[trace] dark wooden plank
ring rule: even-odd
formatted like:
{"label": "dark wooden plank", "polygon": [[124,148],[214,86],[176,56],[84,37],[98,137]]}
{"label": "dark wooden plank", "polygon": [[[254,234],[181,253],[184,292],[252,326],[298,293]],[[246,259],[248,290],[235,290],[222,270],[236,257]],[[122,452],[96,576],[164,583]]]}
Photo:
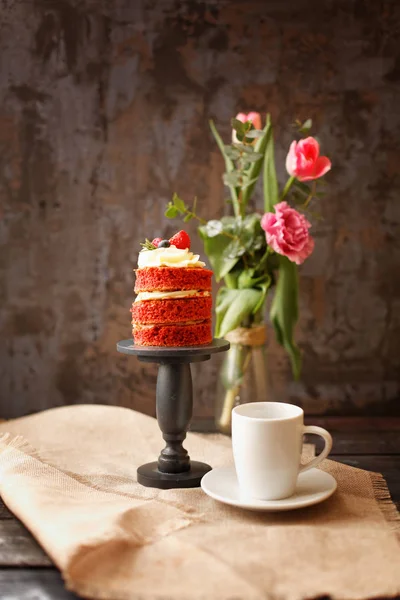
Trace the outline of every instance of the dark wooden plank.
{"label": "dark wooden plank", "polygon": [[313,424],[328,428],[334,431],[348,432],[352,434],[360,432],[375,431],[400,431],[400,418],[396,417],[384,417],[364,416],[360,417],[342,416],[329,416],[313,415],[307,414],[305,417],[306,424]]}
{"label": "dark wooden plank", "polygon": [[[327,425],[325,428],[332,434],[333,442],[332,454],[339,455],[391,455],[400,455],[400,433],[392,431],[385,432],[385,431],[355,432],[352,434],[349,432],[337,431]],[[310,443],[314,443],[318,452],[323,446],[323,441],[319,436],[311,435],[307,435],[305,439]]]}
{"label": "dark wooden plank", "polygon": [[13,566],[22,566],[41,567],[52,566],[52,562],[32,536],[28,531],[16,518],[0,521],[0,566],[12,567]]}
{"label": "dark wooden plank", "polygon": [[[307,416],[305,419],[306,424],[312,424],[322,426],[331,432],[334,441],[332,453],[337,455],[341,454],[345,455],[350,454],[364,454],[368,455],[379,454],[400,454],[400,419],[394,418],[373,418],[365,417],[361,418],[353,417],[319,417]],[[318,449],[321,444],[321,440],[314,436],[313,440],[316,444]]]}
{"label": "dark wooden plank", "polygon": [[334,442],[332,451],[337,455],[359,454],[372,455],[400,455],[400,433],[395,431],[382,431],[360,432],[356,431],[352,435],[348,432],[339,432],[331,429]]}
{"label": "dark wooden plank", "polygon": [[[336,455],[357,454],[371,455],[376,454],[400,454],[400,419],[392,418],[324,417],[307,415],[304,423],[318,425],[325,428],[332,433],[334,443],[332,452]],[[195,419],[190,428],[192,432],[207,433],[216,431],[214,419]],[[323,443],[318,437],[313,436],[307,439],[316,444],[318,451]]]}
{"label": "dark wooden plank", "polygon": [[[364,416],[360,417],[342,416],[326,416],[307,414],[305,416],[305,423],[317,425],[328,428],[334,431],[348,432],[352,434],[357,432],[378,431],[400,431],[400,418],[396,417],[378,417]],[[215,428],[214,418],[208,418],[194,417],[191,425],[192,429],[197,431],[215,433]]]}
{"label": "dark wooden plank", "polygon": [[66,590],[63,583],[60,573],[55,569],[34,569],[20,568],[16,569],[10,568],[0,569],[0,600],[75,600],[80,597]]}
{"label": "dark wooden plank", "polygon": [[351,455],[356,454],[375,455],[382,454],[386,455],[393,454],[400,454],[400,419],[394,418],[372,418],[366,417],[362,418],[350,417],[306,417],[306,423],[311,422],[326,428],[332,433],[334,443],[332,453],[338,455]]}
{"label": "dark wooden plank", "polygon": [[0,496],[0,521],[3,520],[7,519],[14,518],[12,514],[5,505]]}

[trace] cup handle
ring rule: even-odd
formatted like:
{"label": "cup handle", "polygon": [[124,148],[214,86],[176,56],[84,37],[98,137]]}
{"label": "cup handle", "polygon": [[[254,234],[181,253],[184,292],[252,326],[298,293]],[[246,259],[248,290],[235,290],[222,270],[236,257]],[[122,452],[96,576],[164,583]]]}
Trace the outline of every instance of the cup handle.
{"label": "cup handle", "polygon": [[327,457],[331,450],[332,446],[332,437],[328,431],[318,426],[310,426],[305,426],[303,429],[303,435],[309,433],[318,435],[322,437],[325,441],[325,445],[322,451],[318,456],[314,458],[308,463],[300,467],[299,474],[315,467],[320,463]]}

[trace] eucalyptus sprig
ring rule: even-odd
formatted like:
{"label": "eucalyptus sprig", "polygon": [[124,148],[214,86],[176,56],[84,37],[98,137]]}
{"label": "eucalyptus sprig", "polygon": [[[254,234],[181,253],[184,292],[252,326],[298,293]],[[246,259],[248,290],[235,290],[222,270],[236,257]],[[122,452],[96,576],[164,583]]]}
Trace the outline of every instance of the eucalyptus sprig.
{"label": "eucalyptus sprig", "polygon": [[224,183],[230,190],[232,203],[235,217],[244,217],[249,201],[260,174],[271,128],[269,116],[267,116],[267,121],[263,130],[255,129],[251,122],[243,123],[237,119],[232,119],[232,125],[236,138],[231,144],[225,145],[212,120],[209,122],[210,128],[225,161],[225,172],[223,176]]}
{"label": "eucalyptus sprig", "polygon": [[140,244],[144,250],[154,250],[157,248],[151,241],[146,238],[145,242]]}
{"label": "eucalyptus sprig", "polygon": [[187,222],[194,218],[200,222],[203,225],[207,223],[207,221],[198,216],[196,212],[197,197],[194,198],[193,204],[191,208],[179,197],[177,193],[174,193],[172,199],[168,204],[164,215],[168,218],[175,218],[179,216],[184,216],[183,221]]}
{"label": "eucalyptus sprig", "polygon": [[254,146],[255,140],[263,135],[263,131],[255,129],[251,122],[243,123],[236,119],[232,119],[232,126],[235,133],[236,140],[229,145],[224,145],[225,154],[231,159],[235,166],[234,170],[224,173],[223,178],[224,183],[228,186],[232,185],[241,189],[238,195],[238,201],[240,205],[241,213],[243,213],[244,208],[243,204],[242,191],[255,182],[257,178],[249,179],[251,165],[263,158],[263,153],[255,151]]}
{"label": "eucalyptus sprig", "polygon": [[248,215],[236,218],[227,216],[220,219],[203,220],[196,212],[196,198],[191,208],[175,192],[172,199],[168,204],[164,215],[169,218],[183,216],[184,223],[195,218],[199,223],[199,233],[203,240],[206,252],[210,259],[217,281],[224,277],[238,260],[242,259],[247,267],[254,259],[256,252],[265,246],[265,237],[260,224],[260,215]]}

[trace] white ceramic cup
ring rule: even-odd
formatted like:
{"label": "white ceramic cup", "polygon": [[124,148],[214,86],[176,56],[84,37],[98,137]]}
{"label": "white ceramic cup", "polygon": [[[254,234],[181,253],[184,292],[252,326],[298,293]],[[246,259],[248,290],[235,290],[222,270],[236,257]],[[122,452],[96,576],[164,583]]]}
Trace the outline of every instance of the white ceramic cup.
{"label": "white ceramic cup", "polygon": [[[316,426],[304,426],[304,414],[301,408],[291,404],[276,402],[256,402],[236,406],[232,412],[232,442],[235,467],[241,492],[249,497],[265,500],[276,500],[286,498],[294,494],[299,474],[316,466],[329,455],[332,445],[331,435],[323,428]],[[325,440],[325,446],[321,454],[302,467],[301,462],[303,435],[307,433],[320,435]]]}

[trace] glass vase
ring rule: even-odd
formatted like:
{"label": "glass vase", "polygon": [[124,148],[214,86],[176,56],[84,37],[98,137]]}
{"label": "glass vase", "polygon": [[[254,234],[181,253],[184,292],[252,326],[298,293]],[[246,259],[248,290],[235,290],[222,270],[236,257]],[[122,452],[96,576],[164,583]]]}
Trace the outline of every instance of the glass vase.
{"label": "glass vase", "polygon": [[217,396],[215,408],[215,423],[218,430],[227,435],[231,435],[231,411],[237,405],[251,402],[268,400],[268,378],[266,356],[265,326],[257,325],[258,336],[253,328],[240,328],[225,337],[231,342],[231,347],[226,353],[219,372],[217,390]]}

